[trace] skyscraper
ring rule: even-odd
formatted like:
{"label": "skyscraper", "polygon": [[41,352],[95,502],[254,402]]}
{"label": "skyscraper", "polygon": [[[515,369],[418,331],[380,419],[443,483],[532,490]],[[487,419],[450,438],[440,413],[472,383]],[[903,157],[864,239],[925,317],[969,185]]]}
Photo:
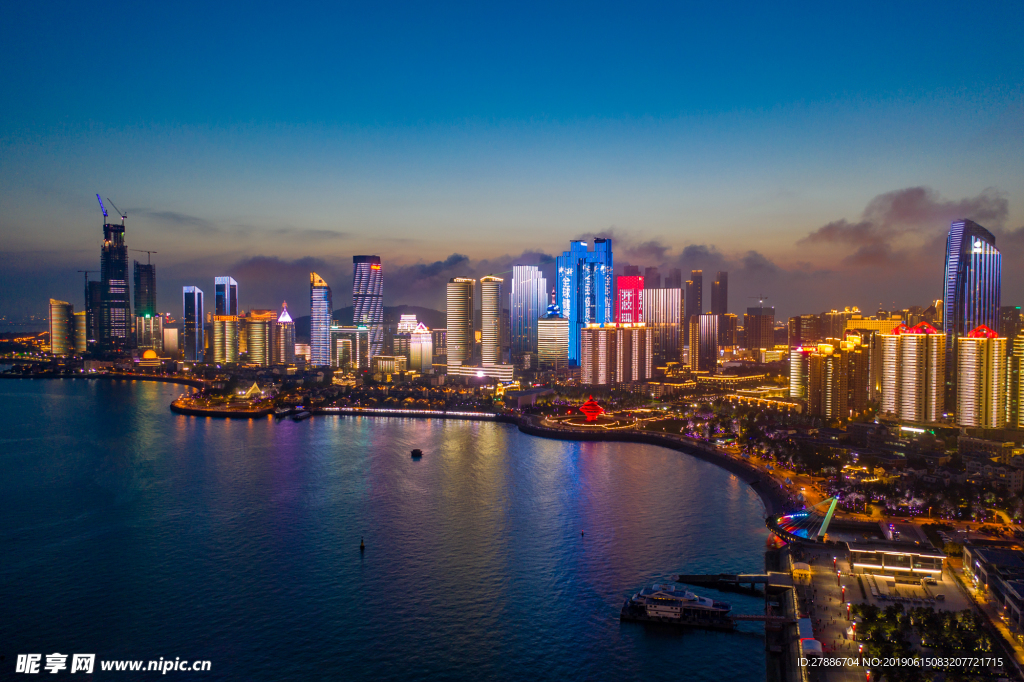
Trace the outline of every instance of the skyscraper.
{"label": "skyscraper", "polygon": [[[819,315],[802,315],[789,318],[788,341],[789,347],[794,348],[804,346],[811,346],[818,343],[822,338],[820,327],[821,321]],[[841,334],[833,338],[843,338]]]}
{"label": "skyscraper", "polygon": [[1006,421],[1008,426],[1012,428],[1024,428],[1024,375],[1024,332],[1007,341],[1013,347],[1008,347],[1007,378],[1007,414]]}
{"label": "skyscraper", "polygon": [[644,322],[644,308],[643,293],[645,286],[645,276],[619,276],[616,281],[617,287],[615,321],[621,323],[633,323]]}
{"label": "skyscraper", "polygon": [[152,318],[157,315],[156,296],[155,265],[151,264],[144,264],[134,261],[135,312],[135,318]]}
{"label": "skyscraper", "polygon": [[212,350],[214,363],[237,363],[239,358],[239,341],[238,337],[239,319],[237,315],[213,315],[213,343]]}
{"label": "skyscraper", "polygon": [[295,338],[294,323],[287,309],[287,303],[283,301],[281,312],[273,329],[273,364],[280,365],[288,365],[295,364]]}
{"label": "skyscraper", "polygon": [[670,289],[676,288],[681,289],[683,285],[681,270],[678,268],[672,268],[663,280],[663,288]]}
{"label": "skyscraper", "polygon": [[75,352],[80,355],[88,351],[88,319],[86,311],[74,312],[74,334]]}
{"label": "skyscraper", "polygon": [[129,342],[130,319],[130,303],[129,284],[127,280],[127,249],[125,241],[124,216],[120,225],[104,222],[104,240],[101,252],[101,298],[98,324],[99,332],[98,342],[105,348],[125,348]]}
{"label": "skyscraper", "polygon": [[451,366],[472,365],[475,340],[473,320],[475,304],[476,279],[455,277],[447,283],[447,331],[446,335],[447,349],[447,364]]}
{"label": "skyscraper", "polygon": [[558,305],[553,302],[548,306],[545,314],[538,322],[538,364],[541,369],[556,370],[565,368],[568,363],[569,328],[567,319],[562,315]]}
{"label": "skyscraper", "polygon": [[159,315],[136,317],[136,327],[135,331],[136,341],[136,347],[140,349],[151,349],[161,354],[164,352],[163,335],[163,324],[164,318]]}
{"label": "skyscraper", "polygon": [[[807,414],[834,419],[847,419],[854,413],[859,413],[867,407],[867,347],[861,345],[859,337],[850,337],[849,340],[831,339],[814,347],[796,348],[792,350],[790,393],[791,398],[804,398],[807,402]],[[805,384],[803,397],[794,393],[793,368],[799,362]]]}
{"label": "skyscraper", "polygon": [[215,277],[215,292],[216,300],[215,315],[222,316],[237,316],[239,313],[238,302],[238,288],[237,283],[233,278],[226,276]]}
{"label": "skyscraper", "polygon": [[487,276],[480,279],[481,287],[481,365],[494,365],[502,363],[501,340],[502,297],[501,292],[503,279],[495,276]]}
{"label": "skyscraper", "polygon": [[535,266],[513,265],[512,287],[510,295],[511,335],[510,341],[512,358],[517,362],[524,353],[537,353],[537,321],[544,313],[547,303],[547,294],[546,279],[541,274],[540,269]]}
{"label": "skyscraper", "polygon": [[203,296],[202,290],[194,286],[184,286],[183,291],[183,324],[182,345],[184,361],[199,363],[204,362],[205,350]]}
{"label": "skyscraper", "polygon": [[383,288],[383,277],[381,259],[375,255],[353,256],[353,324],[367,327],[370,331],[369,352],[370,358],[382,354],[384,349]]}
{"label": "skyscraper", "polygon": [[650,378],[652,367],[652,344],[644,324],[591,324],[581,330],[580,382],[584,385],[610,385],[645,381]]}
{"label": "skyscraper", "polygon": [[690,316],[690,361],[691,369],[695,371],[707,371],[714,375],[717,371],[718,351],[718,328],[719,316],[709,313]]}
{"label": "skyscraper", "polygon": [[311,304],[310,337],[310,357],[309,361],[312,366],[325,367],[331,366],[331,338],[330,329],[332,321],[333,309],[332,292],[325,280],[314,272],[310,272],[310,300]]}
{"label": "skyscraper", "polygon": [[900,324],[892,333],[876,333],[877,355],[873,370],[877,377],[881,413],[894,416],[898,419],[913,422],[937,422],[943,417],[945,385],[945,336],[928,323],[923,322],[912,328]]}
{"label": "skyscraper", "polygon": [[594,251],[589,251],[587,242],[576,240],[570,241],[570,249],[556,259],[556,272],[559,308],[569,322],[569,364],[574,367],[580,363],[580,331],[585,325],[609,323],[614,319],[614,292],[612,243],[610,239],[598,238],[594,242]]}
{"label": "skyscraper", "polygon": [[1007,421],[1007,339],[999,337],[995,331],[986,326],[979,326],[957,340],[957,375],[956,422],[963,427],[1003,428]]}
{"label": "skyscraper", "polygon": [[273,364],[273,347],[274,329],[278,316],[275,310],[251,310],[246,320],[246,331],[247,341],[246,345],[249,364],[265,367]]}
{"label": "skyscraper", "polygon": [[718,315],[723,315],[728,314],[728,273],[724,271],[717,271],[715,280],[712,284],[711,295],[711,313]]}
{"label": "skyscraper", "polygon": [[54,299],[49,299],[49,329],[51,354],[56,357],[66,357],[74,354],[75,347],[74,324],[74,308],[72,304]]}
{"label": "skyscraper", "polygon": [[645,268],[644,277],[645,281],[650,288],[661,288],[662,284],[662,279],[658,267],[654,266]]}
{"label": "skyscraper", "polygon": [[774,348],[774,316],[775,312],[773,307],[766,307],[762,305],[755,307],[748,307],[744,318],[745,346],[748,350],[769,349]]}
{"label": "skyscraper", "polygon": [[425,374],[432,373],[433,353],[433,336],[430,329],[420,322],[410,335],[410,360],[409,369]]}
{"label": "skyscraper", "polygon": [[96,344],[100,338],[100,322],[102,315],[104,285],[102,281],[88,281],[86,291],[86,306],[87,320],[88,340],[89,344]]}
{"label": "skyscraper", "polygon": [[643,321],[651,338],[653,358],[656,363],[677,362],[681,360],[681,324],[682,302],[680,288],[645,289],[641,293],[643,305]]}
{"label": "skyscraper", "polygon": [[1024,321],[1021,316],[1021,306],[1002,306],[1000,309],[1000,326],[998,330],[999,336],[1011,340],[1015,338],[1024,328]]}

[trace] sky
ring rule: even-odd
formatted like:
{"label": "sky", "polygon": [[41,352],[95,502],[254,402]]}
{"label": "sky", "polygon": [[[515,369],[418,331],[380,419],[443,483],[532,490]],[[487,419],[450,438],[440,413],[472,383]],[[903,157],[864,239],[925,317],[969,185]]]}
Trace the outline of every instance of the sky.
{"label": "sky", "polygon": [[867,311],[927,304],[940,296],[945,232],[953,219],[972,218],[994,232],[1004,256],[1003,304],[1024,304],[1024,276],[1016,266],[1024,250],[1024,3],[860,3],[843,7],[811,3],[322,3],[3,3],[0,17],[0,316],[44,315],[51,296],[82,306],[82,269],[98,270],[102,228],[97,192],[126,211],[128,248],[156,250],[159,309],[180,315],[182,285],[196,285],[212,293],[214,276],[234,276],[244,309],[288,305],[295,315],[308,314],[308,272],[314,269],[332,284],[336,308],[351,304],[351,256],[377,253],[385,265],[385,303],[443,308],[444,284],[449,277],[508,273],[513,264],[548,263],[575,238],[612,237],[616,262],[672,268],[730,271],[730,312],[740,313],[762,295],[780,317],[856,305]]}

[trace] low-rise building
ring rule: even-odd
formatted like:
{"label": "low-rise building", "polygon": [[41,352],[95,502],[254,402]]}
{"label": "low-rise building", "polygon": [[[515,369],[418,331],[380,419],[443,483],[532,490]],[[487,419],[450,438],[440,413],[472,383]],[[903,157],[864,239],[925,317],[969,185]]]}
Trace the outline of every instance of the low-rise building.
{"label": "low-rise building", "polygon": [[945,554],[930,547],[904,542],[880,541],[847,542],[848,558],[855,573],[867,573],[892,576],[899,578],[918,580],[927,577],[941,578]]}

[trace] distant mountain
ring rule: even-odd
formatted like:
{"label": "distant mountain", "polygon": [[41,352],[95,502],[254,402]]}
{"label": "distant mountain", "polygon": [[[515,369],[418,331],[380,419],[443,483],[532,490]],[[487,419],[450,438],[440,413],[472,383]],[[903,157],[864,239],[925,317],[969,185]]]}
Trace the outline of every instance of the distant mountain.
{"label": "distant mountain", "polygon": [[[415,314],[418,321],[423,323],[430,328],[444,328],[446,324],[446,317],[444,312],[418,306],[401,305],[392,307],[384,306],[384,322],[386,326],[396,325],[402,314]],[[294,317],[296,339],[303,343],[308,342],[310,334],[310,316]],[[334,310],[332,317],[335,322],[342,325],[352,325],[354,308],[350,306],[344,308]]]}

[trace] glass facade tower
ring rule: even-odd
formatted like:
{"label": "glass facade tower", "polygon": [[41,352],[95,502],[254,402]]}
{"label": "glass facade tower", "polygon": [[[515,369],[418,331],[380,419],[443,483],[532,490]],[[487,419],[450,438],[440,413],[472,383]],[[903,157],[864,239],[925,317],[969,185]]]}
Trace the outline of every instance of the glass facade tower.
{"label": "glass facade tower", "polygon": [[570,249],[556,258],[557,300],[563,315],[569,320],[569,338],[568,361],[571,366],[578,366],[580,362],[580,331],[589,324],[607,324],[613,322],[615,301],[614,291],[612,239],[598,238],[594,241],[594,249],[589,251],[587,241],[574,240],[570,242]]}
{"label": "glass facade tower", "polygon": [[481,365],[495,365],[502,363],[501,334],[502,301],[501,291],[503,279],[495,276],[486,276],[481,279]]}
{"label": "glass facade tower", "polygon": [[331,339],[330,330],[333,311],[332,291],[324,279],[314,272],[310,272],[310,293],[311,309],[310,332],[310,365],[315,366],[327,367],[331,366]]}
{"label": "glass facade tower", "polygon": [[380,257],[375,255],[353,256],[353,325],[368,327],[370,336],[369,345],[369,354],[370,358],[383,354],[384,350],[383,295],[383,277]]}
{"label": "glass facade tower", "polygon": [[232,278],[227,276],[215,277],[215,292],[216,300],[215,315],[222,316],[236,316],[239,314],[238,303],[238,289],[237,282]]}
{"label": "glass facade tower", "polygon": [[125,226],[123,220],[120,225],[104,223],[104,240],[101,253],[101,298],[98,323],[99,341],[104,348],[123,348],[128,345],[130,326],[130,302],[129,285],[127,279],[127,249],[125,241]]}
{"label": "glass facade tower", "polygon": [[182,346],[184,361],[200,363],[204,362],[205,352],[203,294],[202,290],[194,286],[184,286],[183,291],[183,331]]}
{"label": "glass facade tower", "polygon": [[134,261],[135,313],[135,318],[152,318],[156,316],[156,297],[155,264],[144,264]]}
{"label": "glass facade tower", "polygon": [[510,295],[511,325],[511,351],[513,358],[518,358],[523,354],[537,352],[537,322],[544,313],[547,303],[547,284],[539,269],[535,266],[514,265],[513,269],[512,288]]}
{"label": "glass facade tower", "polygon": [[473,320],[475,303],[474,299],[476,280],[469,278],[452,278],[447,285],[447,328],[446,332],[447,348],[447,364],[451,366],[467,365],[472,363],[475,338]]}

